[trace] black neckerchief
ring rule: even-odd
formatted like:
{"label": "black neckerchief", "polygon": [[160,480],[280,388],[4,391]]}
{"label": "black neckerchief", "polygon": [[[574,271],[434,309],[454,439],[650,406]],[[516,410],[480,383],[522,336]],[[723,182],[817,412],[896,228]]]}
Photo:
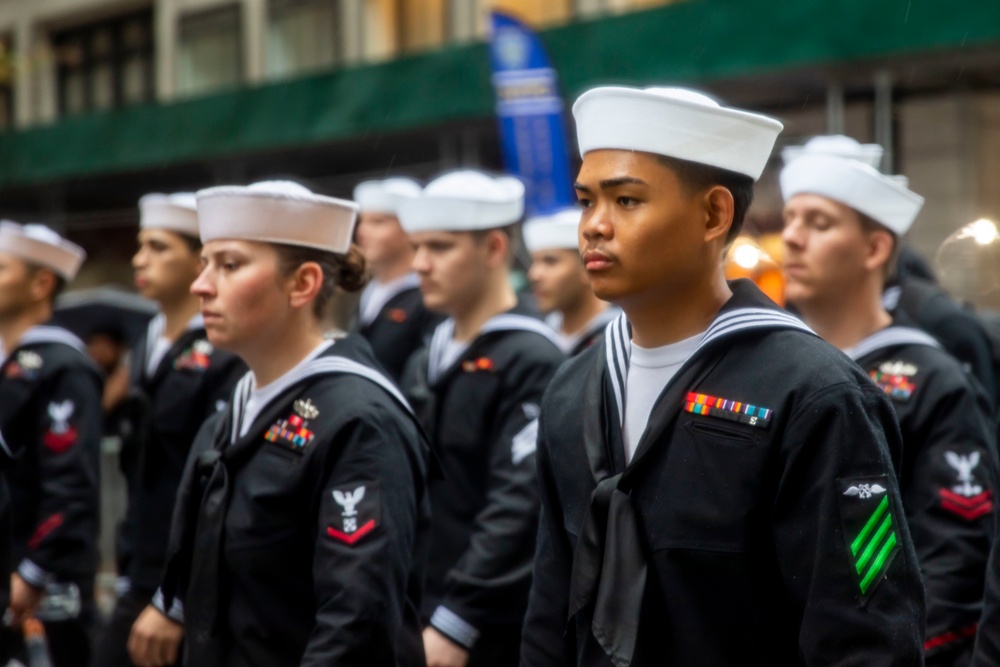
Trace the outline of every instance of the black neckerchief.
{"label": "black neckerchief", "polygon": [[657,401],[631,462],[625,466],[621,430],[624,417],[623,404],[630,350],[630,329],[623,315],[609,325],[604,339],[605,363],[593,367],[585,390],[582,431],[588,462],[596,487],[592,492],[575,551],[570,587],[568,623],[584,609],[592,608],[591,633],[616,667],[629,667],[634,654],[647,576],[646,556],[636,512],[630,497],[632,482],[656,440],[676,424],[686,389],[700,383],[725,356],[717,344],[737,335],[781,329],[795,329],[811,333],[809,328],[771,302],[748,280],[730,282],[733,295],[721,309],[696,350],[672,378]]}

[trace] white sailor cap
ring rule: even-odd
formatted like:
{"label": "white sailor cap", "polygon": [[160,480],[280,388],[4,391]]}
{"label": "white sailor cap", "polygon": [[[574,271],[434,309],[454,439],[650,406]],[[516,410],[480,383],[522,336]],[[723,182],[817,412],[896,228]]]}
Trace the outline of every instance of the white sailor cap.
{"label": "white sailor cap", "polygon": [[578,208],[566,208],[550,215],[529,218],[522,227],[522,233],[526,248],[533,253],[541,250],[560,249],[567,249],[578,250],[579,246],[578,235],[578,229],[582,211]]}
{"label": "white sailor cap", "polygon": [[517,222],[523,216],[525,188],[518,179],[508,176],[494,176],[474,170],[461,170],[444,174],[429,183],[419,197],[402,201],[399,211],[400,222],[407,233],[426,231],[473,231],[500,228]]}
{"label": "white sailor cap", "polygon": [[31,264],[51,270],[68,282],[74,279],[86,257],[86,252],[79,246],[65,239],[48,227],[38,224],[21,225],[10,221],[0,221],[0,252],[7,252]]}
{"label": "white sailor cap", "polygon": [[148,194],[140,198],[139,202],[140,214],[140,229],[152,228],[167,230],[198,238],[199,230],[196,195],[192,193],[184,193],[164,194],[156,193]]}
{"label": "white sailor cap", "polygon": [[197,192],[197,201],[201,240],[205,243],[218,239],[239,239],[313,248],[340,254],[348,254],[359,207],[354,202],[315,194],[297,183],[286,181],[265,181],[246,186],[222,186],[205,189]]}
{"label": "white sailor cap", "polygon": [[684,88],[656,88],[600,87],[588,91],[579,97],[573,107],[581,156],[598,149],[614,149],[647,152],[698,163],[746,175],[755,180],[760,176],[772,151],[776,138],[783,126],[780,122],[765,116],[722,106],[704,94]]}
{"label": "white sailor cap", "polygon": [[814,194],[836,201],[866,215],[896,234],[901,236],[908,231],[924,203],[924,198],[910,190],[892,177],[881,174],[874,168],[857,160],[823,155],[807,155],[794,160],[785,166],[780,175],[782,196],[786,202],[797,194]]}
{"label": "white sailor cap", "polygon": [[354,189],[353,198],[363,212],[374,212],[391,214],[398,216],[399,206],[403,200],[420,196],[422,190],[419,184],[411,179],[395,177],[383,180],[372,180],[359,183]]}
{"label": "white sailor cap", "polygon": [[782,159],[787,164],[793,160],[806,155],[826,155],[858,160],[877,169],[882,159],[883,149],[880,144],[862,144],[850,137],[843,135],[822,135],[811,138],[803,146],[787,146],[782,151]]}

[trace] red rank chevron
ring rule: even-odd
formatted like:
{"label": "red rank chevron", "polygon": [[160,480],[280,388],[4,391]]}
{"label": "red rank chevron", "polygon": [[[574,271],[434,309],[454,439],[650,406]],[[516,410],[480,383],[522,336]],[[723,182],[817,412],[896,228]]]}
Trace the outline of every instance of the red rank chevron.
{"label": "red rank chevron", "polygon": [[66,452],[76,444],[78,435],[77,430],[71,426],[62,433],[57,433],[50,429],[43,436],[42,438],[44,445],[57,454],[61,454]]}
{"label": "red rank chevron", "polygon": [[365,535],[374,530],[376,523],[373,518],[353,532],[348,534],[328,526],[327,531],[329,536],[351,545],[355,544],[359,540]]}
{"label": "red rank chevron", "polygon": [[49,517],[38,526],[35,532],[28,542],[28,547],[32,549],[37,549],[41,543],[49,534],[63,523],[64,519],[62,513],[56,513]]}
{"label": "red rank chevron", "polygon": [[988,490],[974,496],[968,497],[957,494],[947,489],[941,488],[940,492],[942,508],[951,512],[969,521],[974,520],[984,515],[991,513],[993,509],[992,492]]}

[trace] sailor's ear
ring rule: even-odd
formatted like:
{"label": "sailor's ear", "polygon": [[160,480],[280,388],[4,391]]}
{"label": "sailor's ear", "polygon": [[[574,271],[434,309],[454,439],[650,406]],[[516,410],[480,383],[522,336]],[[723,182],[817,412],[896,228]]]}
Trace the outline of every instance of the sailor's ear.
{"label": "sailor's ear", "polygon": [[866,254],[864,264],[865,268],[870,271],[881,270],[892,260],[896,244],[896,239],[890,231],[882,229],[878,229],[869,232],[867,235],[867,241]]}
{"label": "sailor's ear", "polygon": [[316,299],[322,289],[324,276],[322,268],[315,262],[305,262],[298,266],[288,279],[289,290],[288,295],[290,305],[295,308],[300,308],[306,306]]}
{"label": "sailor's ear", "polygon": [[720,185],[714,185],[706,190],[702,196],[702,203],[704,212],[705,228],[705,242],[707,243],[726,238],[732,225],[735,212],[735,201],[730,189]]}

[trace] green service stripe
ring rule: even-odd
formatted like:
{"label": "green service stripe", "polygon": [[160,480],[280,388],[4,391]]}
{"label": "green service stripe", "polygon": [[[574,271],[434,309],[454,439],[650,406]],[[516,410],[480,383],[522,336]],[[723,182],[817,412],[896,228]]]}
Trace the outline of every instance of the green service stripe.
{"label": "green service stripe", "polygon": [[867,564],[869,560],[874,554],[876,549],[881,542],[886,533],[890,530],[892,521],[891,515],[884,518],[884,520],[876,533],[869,542],[865,549],[862,553],[857,562],[857,572],[860,574]]}
{"label": "green service stripe", "polygon": [[873,580],[878,576],[897,543],[896,534],[893,532],[879,553],[868,572],[860,583],[862,594],[866,593]]}
{"label": "green service stripe", "polygon": [[852,552],[852,556],[856,556],[859,550],[888,507],[889,501],[888,495],[885,495],[877,507],[860,533],[851,545]]}

